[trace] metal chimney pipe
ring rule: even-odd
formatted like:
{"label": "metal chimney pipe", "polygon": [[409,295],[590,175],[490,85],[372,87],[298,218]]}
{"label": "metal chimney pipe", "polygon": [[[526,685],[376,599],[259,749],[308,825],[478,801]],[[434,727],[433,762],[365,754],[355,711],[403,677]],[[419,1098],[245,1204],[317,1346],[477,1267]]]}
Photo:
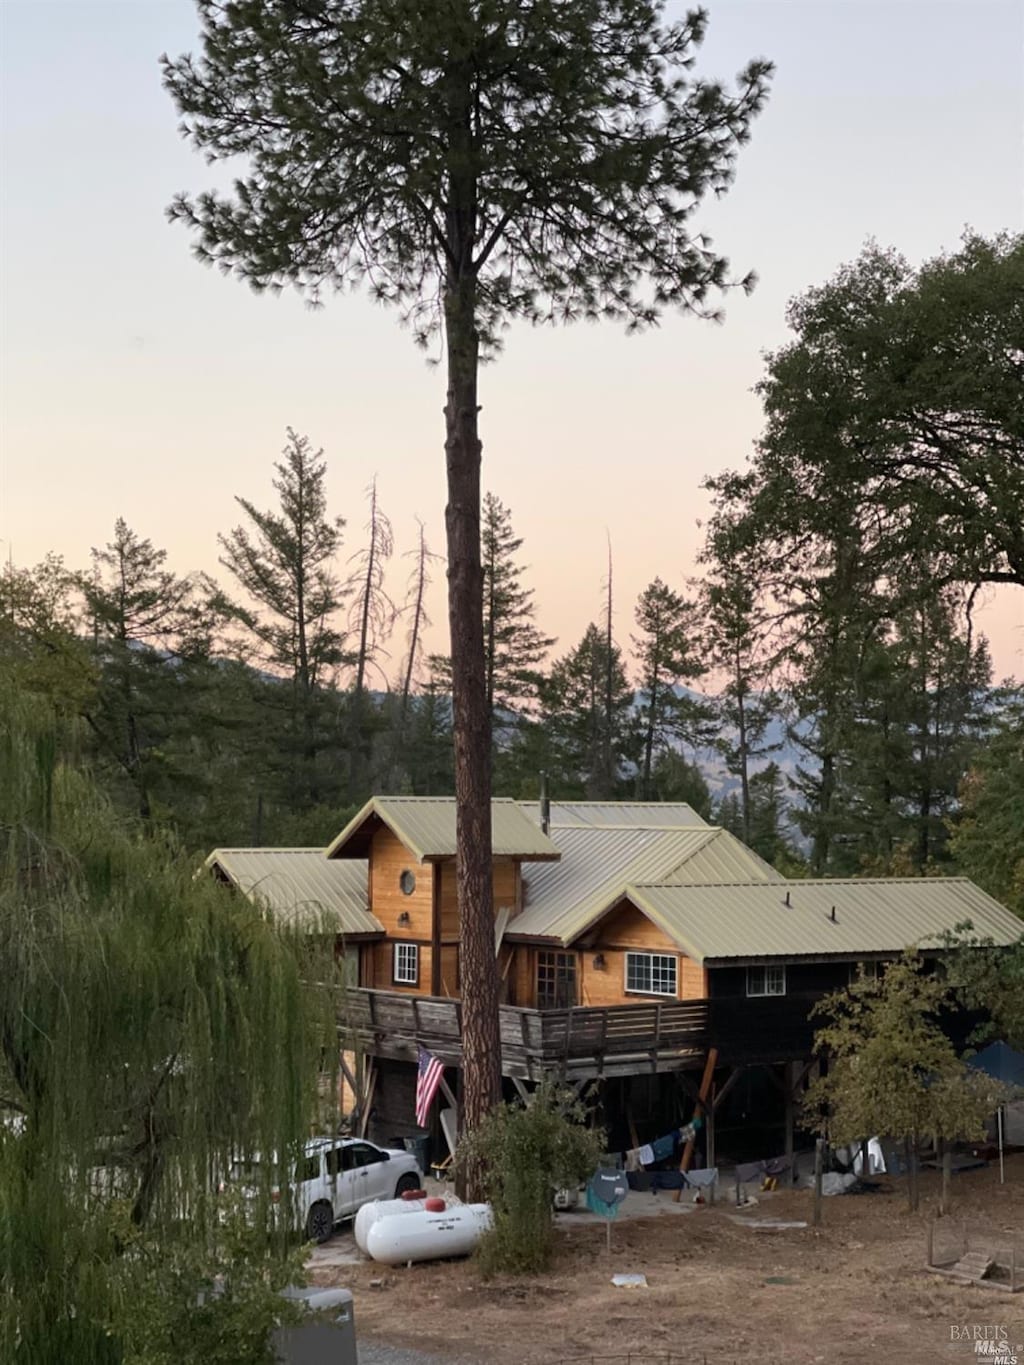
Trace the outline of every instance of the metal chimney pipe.
{"label": "metal chimney pipe", "polygon": [[540,820],[542,832],[547,835],[549,831],[550,821],[550,802],[547,772],[540,772]]}

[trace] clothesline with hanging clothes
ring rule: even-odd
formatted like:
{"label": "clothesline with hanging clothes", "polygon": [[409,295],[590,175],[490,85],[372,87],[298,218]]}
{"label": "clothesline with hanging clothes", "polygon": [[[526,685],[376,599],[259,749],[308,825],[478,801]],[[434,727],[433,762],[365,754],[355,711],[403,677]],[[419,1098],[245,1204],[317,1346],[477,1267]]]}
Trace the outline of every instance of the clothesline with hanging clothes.
{"label": "clothesline with hanging clothes", "polygon": [[679,1146],[694,1137],[702,1125],[700,1117],[695,1117],[690,1123],[656,1139],[651,1143],[627,1151],[622,1154],[624,1169],[629,1172],[656,1165],[659,1162],[673,1156]]}
{"label": "clothesline with hanging clothes", "polygon": [[756,1180],[762,1180],[762,1189],[774,1188],[778,1177],[790,1169],[791,1161],[785,1156],[737,1164],[734,1172],[738,1199],[739,1185]]}

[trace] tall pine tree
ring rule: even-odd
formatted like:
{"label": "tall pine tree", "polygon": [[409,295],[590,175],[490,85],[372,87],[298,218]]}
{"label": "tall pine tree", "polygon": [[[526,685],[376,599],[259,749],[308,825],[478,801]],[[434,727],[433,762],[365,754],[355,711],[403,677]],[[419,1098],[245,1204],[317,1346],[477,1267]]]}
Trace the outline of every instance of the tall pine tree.
{"label": "tall pine tree", "polygon": [[481,534],[484,589],[483,613],[487,702],[493,718],[500,724],[514,723],[523,713],[532,711],[536,702],[539,678],[538,670],[555,640],[542,634],[535,622],[534,591],[523,586],[522,578],[526,567],[516,560],[524,540],[514,534],[510,511],[493,493],[486,493],[483,502]]}
{"label": "tall pine tree", "polygon": [[225,609],[240,627],[255,659],[286,679],[290,685],[281,707],[289,723],[291,743],[284,781],[293,798],[315,804],[336,795],[338,774],[325,771],[318,758],[325,746],[338,743],[325,716],[323,688],[333,682],[338,668],[350,658],[339,616],[349,592],[339,579],[336,565],[345,520],[327,515],[326,468],[322,450],[313,451],[308,439],[289,428],[282,460],[275,465],[278,509],[260,511],[249,499],[235,498],[249,522],[218,538],[224,553],[220,560],[246,594],[247,601],[224,600]]}
{"label": "tall pine tree", "polygon": [[[549,766],[557,793],[567,796],[580,795],[597,800],[613,799],[627,764],[636,760],[636,749],[632,691],[628,683],[621,651],[614,646],[609,657],[606,632],[591,623],[577,647],[555,663],[542,688],[542,723],[550,758]],[[607,706],[610,677],[611,707]]]}
{"label": "tall pine tree", "polygon": [[613,317],[634,328],[653,324],[667,307],[709,315],[709,297],[730,283],[728,264],[691,225],[695,208],[706,195],[728,189],[738,149],[766,98],[771,64],[755,60],[741,74],[736,92],[690,74],[708,19],[702,10],[667,23],[659,0],[576,0],[571,4],[460,0],[440,7],[366,0],[322,0],[313,6],[289,0],[200,0],[202,54],[164,61],[164,76],[191,140],[208,154],[246,159],[231,194],[180,195],[170,212],[196,231],[198,255],[262,288],[292,285],[312,293],[367,282],[379,300],[399,304],[421,342],[443,327],[448,383],[445,422],[449,594],[457,800],[458,883],[466,1056],[463,1118],[471,1131],[501,1098],[501,1058],[492,905],[490,732],[484,663],[480,519],[479,367],[510,322]]}
{"label": "tall pine tree", "polygon": [[634,615],[641,635],[632,637],[640,684],[639,721],[643,741],[637,787],[640,800],[649,800],[652,794],[652,775],[656,760],[677,742],[688,742],[692,747],[703,741],[712,716],[708,708],[682,690],[706,672],[698,641],[698,608],[690,602],[657,578],[640,594]]}
{"label": "tall pine tree", "polygon": [[167,554],[133,532],[123,519],[116,520],[113,540],[103,549],[92,550],[93,572],[80,578],[88,628],[99,676],[97,702],[85,714],[103,757],[118,768],[128,784],[137,813],[147,823],[153,816],[154,787],[166,753],[166,741],[175,724],[190,729],[188,713],[192,698],[187,671],[192,660],[208,658],[213,620],[193,577],[181,577],[166,567]]}

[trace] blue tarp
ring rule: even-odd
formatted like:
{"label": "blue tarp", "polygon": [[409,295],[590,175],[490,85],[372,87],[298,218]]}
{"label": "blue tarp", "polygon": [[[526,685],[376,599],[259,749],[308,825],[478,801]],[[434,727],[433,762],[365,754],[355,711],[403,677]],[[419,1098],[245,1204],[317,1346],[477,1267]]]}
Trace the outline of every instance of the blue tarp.
{"label": "blue tarp", "polygon": [[998,1041],[989,1045],[976,1055],[968,1060],[968,1066],[984,1073],[1008,1085],[1024,1089],[1024,1055],[1009,1047],[1005,1042]]}

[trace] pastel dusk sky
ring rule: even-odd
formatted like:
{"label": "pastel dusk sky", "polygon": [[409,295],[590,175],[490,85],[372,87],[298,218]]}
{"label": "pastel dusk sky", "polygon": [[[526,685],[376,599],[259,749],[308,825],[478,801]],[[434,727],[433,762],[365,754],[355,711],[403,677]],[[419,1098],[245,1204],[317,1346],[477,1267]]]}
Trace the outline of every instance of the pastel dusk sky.
{"label": "pastel dusk sky", "polygon": [[[218,572],[216,536],[238,523],[235,494],[269,506],[272,470],[290,424],[326,450],[331,508],[348,519],[346,554],[356,550],[365,520],[364,489],[374,475],[397,538],[391,590],[401,596],[419,516],[436,551],[444,549],[443,373],[427,365],[394,314],[357,295],[336,296],[314,313],[296,295],[263,296],[194,262],[186,229],[168,224],[163,211],[176,191],[202,189],[214,174],[178,134],[176,112],[161,86],[158,58],[197,47],[198,25],[191,0],[0,0],[2,209],[0,553],[25,566],[54,550],[80,568],[120,517],[166,550],[175,569]],[[744,463],[762,423],[755,386],[767,351],[786,340],[785,303],[856,255],[869,237],[916,262],[955,247],[966,225],[986,235],[1024,223],[1024,2],[1011,0],[707,0],[711,27],[697,66],[701,74],[730,79],[754,55],[777,63],[771,99],[740,155],[736,183],[725,199],[702,207],[695,220],[741,273],[755,268],[760,282],[753,296],[729,295],[723,326],[675,315],[649,334],[629,338],[615,324],[509,332],[503,357],[481,376],[484,483],[511,508],[544,628],[568,650],[600,611],[608,534],[614,548],[617,636],[627,646],[636,594],[656,575],[679,587],[693,570],[708,501],[699,486],[706,475]],[[992,643],[997,674],[1024,677],[1024,589],[991,592],[979,618]],[[443,573],[438,572],[431,615],[444,623]],[[445,647],[439,623],[431,646]]]}

